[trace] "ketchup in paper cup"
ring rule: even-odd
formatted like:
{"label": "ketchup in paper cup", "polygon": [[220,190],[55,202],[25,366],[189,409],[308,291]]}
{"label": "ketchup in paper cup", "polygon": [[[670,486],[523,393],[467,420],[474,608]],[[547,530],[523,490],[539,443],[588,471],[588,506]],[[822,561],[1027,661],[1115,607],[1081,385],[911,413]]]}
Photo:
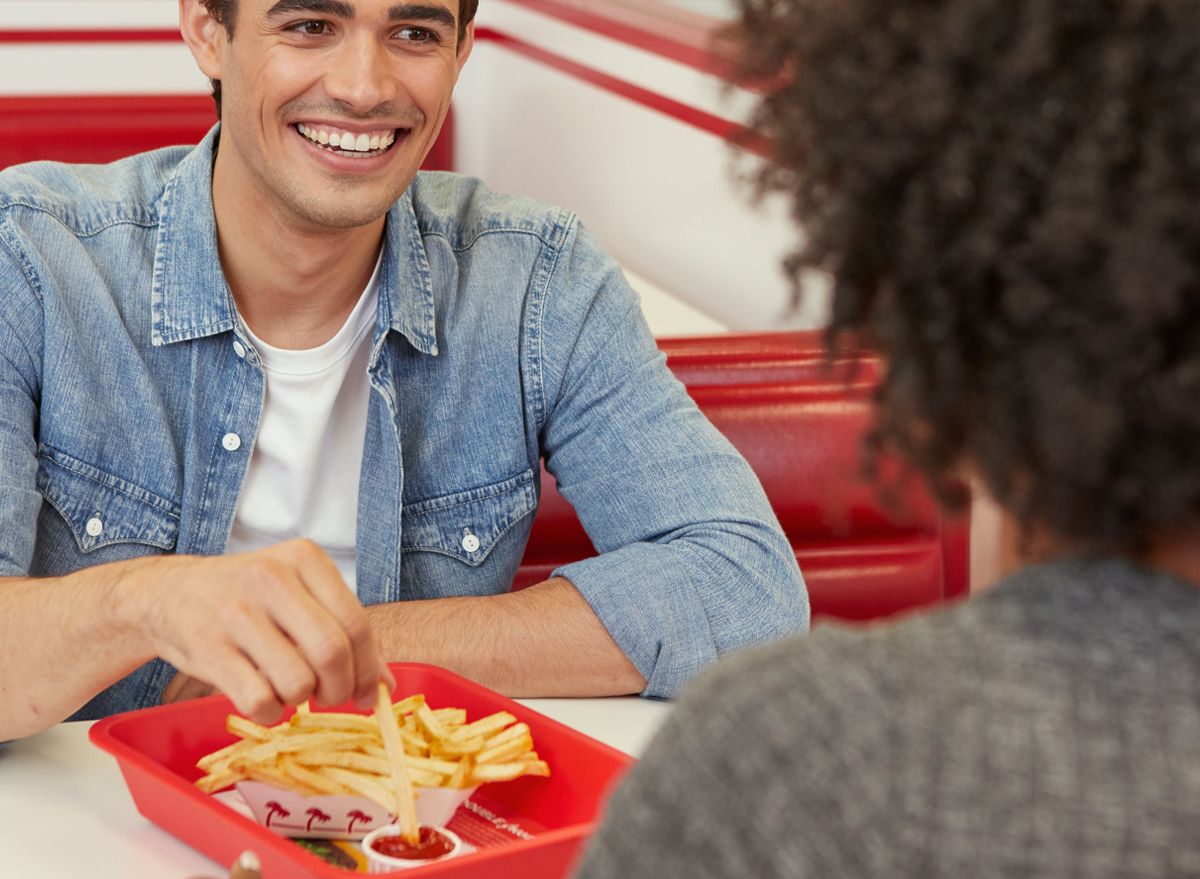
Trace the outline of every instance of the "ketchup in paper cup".
{"label": "ketchup in paper cup", "polygon": [[362,840],[362,846],[368,860],[369,873],[383,873],[423,866],[452,858],[464,852],[464,845],[458,836],[444,827],[421,825],[420,830],[420,843],[414,847],[402,838],[402,828],[398,825],[390,825],[372,831]]}

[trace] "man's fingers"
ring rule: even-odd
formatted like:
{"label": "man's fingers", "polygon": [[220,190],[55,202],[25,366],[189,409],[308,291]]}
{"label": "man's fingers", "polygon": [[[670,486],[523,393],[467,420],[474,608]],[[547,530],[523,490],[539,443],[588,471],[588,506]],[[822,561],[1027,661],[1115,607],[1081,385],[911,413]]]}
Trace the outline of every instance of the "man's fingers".
{"label": "man's fingers", "polygon": [[[280,624],[263,608],[253,608],[245,614],[233,635],[238,647],[266,679],[280,702],[287,705],[296,705],[311,697],[318,689],[318,673],[286,624],[282,630]],[[312,613],[323,614],[322,610],[306,596],[301,596],[301,601],[311,605]],[[298,615],[284,610],[282,614],[298,616],[295,626],[305,625],[303,613]],[[337,638],[336,627],[330,620],[324,628]]]}
{"label": "man's fingers", "polygon": [[211,676],[217,686],[233,703],[238,712],[263,725],[271,725],[279,720],[284,707],[273,687],[248,657],[231,648],[215,650],[208,667],[213,669]]}
{"label": "man's fingers", "polygon": [[[377,639],[371,625],[366,611],[347,587],[336,567],[326,553],[308,541],[300,541],[295,548],[302,556],[305,584],[316,600],[327,609],[348,641],[352,665],[351,677],[344,690],[339,687],[335,691],[323,691],[318,686],[318,700],[325,704],[337,703],[352,697],[360,704],[373,706],[378,682],[382,679],[395,683],[382,660]],[[327,682],[322,678],[320,684]]]}
{"label": "man's fingers", "polygon": [[[391,683],[365,610],[348,588],[330,557],[312,541],[298,540],[238,556],[179,559],[182,569],[175,601],[158,604],[160,614],[152,636],[157,653],[187,675],[210,682],[232,699],[238,711],[263,724],[276,721],[284,705],[296,705],[311,697],[322,704],[371,699],[381,677]],[[170,697],[181,697],[186,680],[181,677],[171,686]]]}

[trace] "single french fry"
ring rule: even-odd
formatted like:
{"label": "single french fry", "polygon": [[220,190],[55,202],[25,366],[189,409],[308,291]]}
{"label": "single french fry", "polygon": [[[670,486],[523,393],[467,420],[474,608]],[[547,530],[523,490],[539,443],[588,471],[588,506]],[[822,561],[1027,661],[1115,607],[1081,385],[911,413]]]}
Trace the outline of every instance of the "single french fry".
{"label": "single french fry", "polygon": [[[405,751],[387,685],[381,681],[378,686],[378,695],[375,710],[391,771],[391,779],[398,811],[396,816],[402,830],[401,836],[411,845],[417,845],[420,839],[419,826],[415,805],[415,796],[407,768]],[[428,709],[422,704],[417,710]]]}
{"label": "single french fry", "polygon": [[213,793],[231,786],[242,779],[242,774],[237,771],[226,769],[219,772],[208,774],[195,782],[196,786],[205,793]]}
{"label": "single french fry", "polygon": [[247,738],[259,741],[266,741],[272,738],[272,730],[240,716],[231,714],[226,717],[226,728],[228,732]]}
{"label": "single french fry", "polygon": [[467,756],[477,753],[484,748],[485,741],[481,736],[465,741],[446,740],[435,742],[431,748],[431,755],[440,756]]}
{"label": "single french fry", "polygon": [[447,738],[447,733],[443,724],[434,714],[427,704],[422,703],[413,711],[418,724],[430,738],[437,740],[443,740]]}
{"label": "single french fry", "polygon": [[470,786],[471,782],[471,776],[473,769],[473,760],[469,757],[465,757],[458,762],[455,772],[448,777],[445,781],[445,786],[452,789],[461,789]]}
{"label": "single french fry", "polygon": [[449,741],[465,741],[481,735],[486,740],[517,720],[513,715],[505,711],[501,711],[464,725],[455,730],[449,737]]}
{"label": "single french fry", "polygon": [[353,751],[305,751],[292,755],[292,759],[306,767],[337,767],[372,773],[382,776],[389,775],[390,768],[386,758]]}
{"label": "single french fry", "polygon": [[441,708],[431,710],[432,715],[441,723],[448,737],[452,728],[456,728],[466,723],[466,718],[467,714],[465,709],[457,708]]}
{"label": "single french fry", "polygon": [[425,704],[425,698],[424,694],[418,693],[405,698],[393,704],[393,710],[398,718],[402,717],[414,711],[419,706]]}
{"label": "single french fry", "polygon": [[255,745],[255,739],[240,739],[236,742],[204,756],[197,761],[196,766],[207,774],[227,767],[231,759],[239,754],[244,753]]}
{"label": "single french fry", "polygon": [[507,781],[526,775],[549,777],[549,766],[543,761],[530,762],[522,761],[520,762],[479,765],[475,767],[471,774],[472,783],[480,784],[488,782]]}
{"label": "single french fry", "polygon": [[527,733],[520,737],[505,742],[482,751],[475,757],[477,764],[500,763],[512,760],[527,751],[532,749],[532,737]]}
{"label": "single french fry", "polygon": [[523,723],[518,723],[488,738],[485,742],[485,749],[495,748],[509,741],[530,735],[530,730],[527,724]]}
{"label": "single french fry", "polygon": [[321,730],[338,730],[355,731],[374,735],[378,733],[378,727],[373,717],[346,713],[318,713],[294,714],[289,722],[294,729]]}
{"label": "single french fry", "polygon": [[444,776],[449,776],[457,769],[460,761],[455,761],[432,758],[408,756],[407,763],[410,769],[419,770]]}

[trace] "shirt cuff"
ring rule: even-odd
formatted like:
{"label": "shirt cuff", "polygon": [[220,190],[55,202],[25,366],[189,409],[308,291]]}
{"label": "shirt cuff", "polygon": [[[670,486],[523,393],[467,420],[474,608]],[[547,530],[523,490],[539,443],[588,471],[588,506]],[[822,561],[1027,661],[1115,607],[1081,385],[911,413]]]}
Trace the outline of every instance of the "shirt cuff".
{"label": "shirt cuff", "polygon": [[555,569],[552,576],[568,579],[583,596],[624,654],[648,682],[641,695],[657,698],[673,698],[688,681],[718,656],[716,643],[697,588],[704,588],[713,576],[684,550],[659,544],[637,543]]}

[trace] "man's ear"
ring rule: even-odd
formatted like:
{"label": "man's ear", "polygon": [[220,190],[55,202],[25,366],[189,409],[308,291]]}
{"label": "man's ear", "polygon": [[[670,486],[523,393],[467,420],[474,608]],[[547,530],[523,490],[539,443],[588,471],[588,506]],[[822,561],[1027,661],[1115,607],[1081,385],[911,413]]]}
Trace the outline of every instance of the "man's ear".
{"label": "man's ear", "polygon": [[457,61],[458,73],[460,74],[473,49],[475,36],[475,23],[473,19],[467,26],[462,39],[459,44],[457,52]]}
{"label": "man's ear", "polygon": [[222,76],[222,54],[221,50],[228,40],[228,33],[225,25],[215,20],[200,0],[179,0],[180,24],[181,33],[200,69],[210,80],[220,80]]}

